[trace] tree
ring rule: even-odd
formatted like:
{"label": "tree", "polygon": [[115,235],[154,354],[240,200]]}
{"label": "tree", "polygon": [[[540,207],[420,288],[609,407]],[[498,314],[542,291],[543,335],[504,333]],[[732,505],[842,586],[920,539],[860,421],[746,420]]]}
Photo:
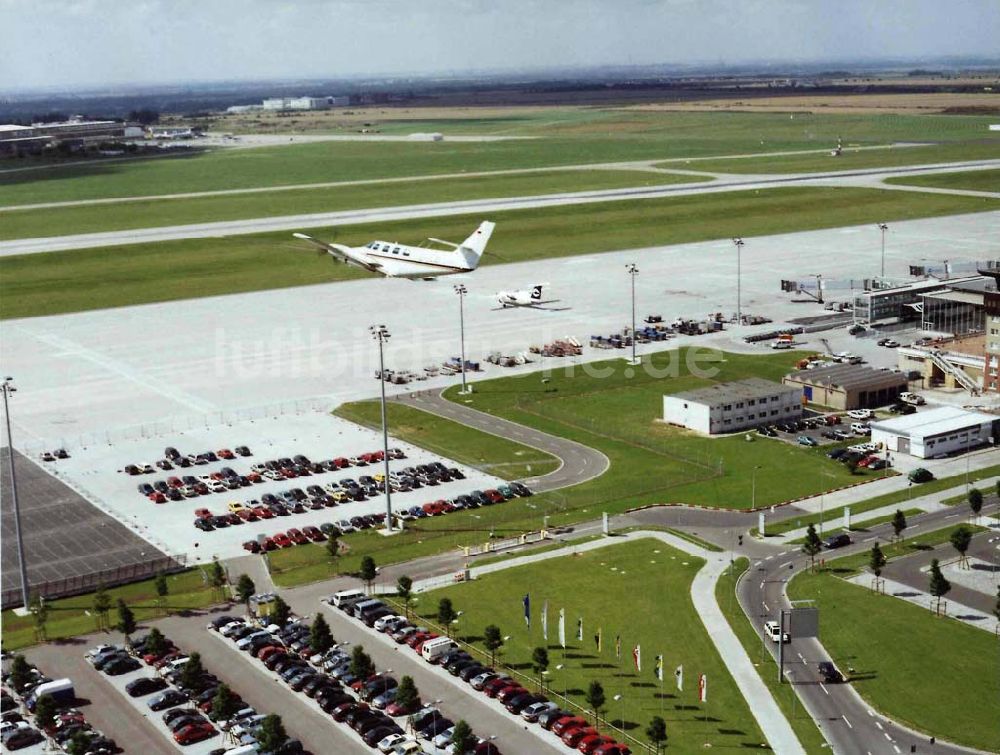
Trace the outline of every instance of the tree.
{"label": "tree", "polygon": [[972,541],[973,533],[971,529],[964,525],[960,525],[951,532],[950,541],[952,545],[959,554],[959,565],[968,569],[968,561],[966,553]]}
{"label": "tree", "polygon": [[332,530],[328,535],[325,547],[328,554],[332,562],[335,562],[339,555],[340,545],[339,539],[340,535],[338,530]]}
{"label": "tree", "polygon": [[801,549],[803,553],[810,556],[811,568],[815,567],[815,556],[820,553],[822,549],[822,543],[815,529],[814,525],[810,524],[807,530],[804,542]]}
{"label": "tree", "polygon": [[159,111],[145,108],[131,110],[128,115],[128,120],[139,123],[144,126],[150,125],[158,122],[160,117]]}
{"label": "tree", "polygon": [[158,628],[152,627],[148,633],[144,647],[145,653],[157,656],[161,656],[165,653],[168,646],[166,638]]}
{"label": "tree", "polygon": [[501,631],[498,626],[491,624],[486,627],[484,631],[484,638],[483,642],[485,647],[491,654],[491,667],[495,667],[495,660],[496,652],[504,643]]}
{"label": "tree", "polygon": [[419,703],[419,693],[411,676],[403,676],[399,682],[394,702],[406,711],[415,710]]}
{"label": "tree", "polygon": [[532,656],[532,662],[533,668],[539,679],[540,687],[544,687],[544,673],[548,670],[549,664],[549,656],[546,648],[541,646],[534,648]]}
{"label": "tree", "polygon": [[283,627],[288,621],[291,615],[291,609],[281,596],[276,596],[273,602],[270,615],[270,619],[279,627]]}
{"label": "tree", "polygon": [[397,593],[403,603],[405,617],[409,619],[408,611],[410,602],[412,595],[412,579],[406,575],[401,575],[397,580]]}
{"label": "tree", "polygon": [[317,653],[323,654],[330,649],[334,644],[334,640],[329,625],[322,613],[317,612],[316,617],[312,624],[310,631],[310,647]]}
{"label": "tree", "polygon": [[968,501],[972,512],[977,522],[983,505],[983,495],[981,491],[975,488],[971,488],[968,493]]}
{"label": "tree", "polygon": [[13,657],[10,672],[10,681],[11,685],[16,691],[20,692],[30,680],[32,669],[23,655],[18,654]]}
{"label": "tree", "polygon": [[262,720],[257,739],[262,752],[269,752],[273,753],[279,751],[288,739],[281,717],[276,714],[270,714]]}
{"label": "tree", "polygon": [[242,706],[240,699],[234,694],[228,685],[222,682],[219,686],[213,698],[211,711],[212,717],[215,721],[226,721],[230,719],[239,711]]}
{"label": "tree", "polygon": [[869,567],[875,576],[875,584],[877,590],[878,588],[878,581],[881,573],[887,562],[886,558],[877,541],[872,547],[869,558]]}
{"label": "tree", "polygon": [[597,679],[590,682],[586,697],[586,702],[593,709],[595,716],[595,722],[599,727],[600,714],[604,707],[606,700],[603,686]]}
{"label": "tree", "polygon": [[44,599],[36,596],[32,600],[31,611],[34,619],[36,639],[43,641],[47,640],[46,628],[48,613],[48,607]]}
{"label": "tree", "polygon": [[110,610],[112,603],[111,599],[102,585],[98,587],[93,599],[93,607],[97,621],[97,626],[99,629],[107,626],[107,615]]}
{"label": "tree", "polygon": [[226,574],[224,569],[218,559],[214,559],[209,567],[209,582],[218,595],[224,596],[225,592]]}
{"label": "tree", "polygon": [[666,723],[660,716],[654,716],[651,720],[649,725],[646,730],[646,734],[650,741],[656,749],[656,753],[660,752],[664,743],[667,741]]}
{"label": "tree", "polygon": [[195,688],[204,674],[204,670],[199,652],[192,652],[183,667],[178,681],[180,686],[189,689]]}
{"label": "tree", "polygon": [[902,534],[908,525],[904,514],[901,510],[897,509],[892,519],[891,524],[895,534],[895,537],[902,540]]}
{"label": "tree", "polygon": [[156,575],[154,582],[155,589],[158,597],[158,606],[162,612],[164,600],[169,595],[169,584],[167,580],[166,574],[161,572]]}
{"label": "tree", "polygon": [[452,622],[456,620],[458,616],[449,597],[440,598],[438,609],[437,618],[439,622],[444,628],[448,637],[450,637]]}
{"label": "tree", "polygon": [[858,468],[858,460],[852,456],[847,460],[846,465],[850,475],[856,475]]}
{"label": "tree", "polygon": [[360,645],[355,645],[352,651],[352,656],[350,666],[350,673],[358,679],[366,679],[374,674],[375,671],[374,664],[370,656],[364,651],[364,647]]}
{"label": "tree", "polygon": [[37,699],[34,713],[36,722],[39,727],[45,729],[49,728],[52,724],[58,709],[58,706],[55,700],[51,695],[45,694]]}
{"label": "tree", "polygon": [[130,644],[130,636],[136,631],[137,625],[134,614],[131,608],[127,605],[123,599],[119,598],[117,602],[117,607],[118,621],[116,627],[125,637],[126,644]]}
{"label": "tree", "polygon": [[451,751],[457,755],[463,755],[471,751],[475,747],[476,741],[471,728],[465,720],[461,719],[454,725],[451,741]]}
{"label": "tree", "polygon": [[249,603],[250,599],[256,592],[256,587],[252,578],[246,574],[241,574],[238,580],[235,588],[237,597],[245,606],[246,611],[249,613]]}
{"label": "tree", "polygon": [[85,755],[90,748],[91,734],[85,731],[78,731],[71,737],[67,751],[68,755]]}
{"label": "tree", "polygon": [[940,608],[941,598],[950,591],[951,585],[941,572],[938,559],[933,559],[931,563],[930,570],[929,591],[937,600],[936,613],[940,614]]}
{"label": "tree", "polygon": [[366,591],[370,593],[372,584],[377,576],[378,570],[374,559],[370,556],[366,555],[362,559],[360,566],[359,575],[362,580],[366,583]]}

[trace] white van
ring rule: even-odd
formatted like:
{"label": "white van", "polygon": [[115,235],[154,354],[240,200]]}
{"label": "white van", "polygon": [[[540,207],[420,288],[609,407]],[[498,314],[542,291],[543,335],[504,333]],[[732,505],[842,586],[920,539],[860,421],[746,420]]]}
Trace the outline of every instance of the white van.
{"label": "white van", "polygon": [[911,392],[903,392],[899,394],[899,400],[909,404],[917,406],[924,405],[926,402],[922,396]]}
{"label": "white van", "polygon": [[421,648],[421,654],[424,660],[432,663],[445,654],[458,647],[454,641],[447,637],[439,637],[424,642]]}
{"label": "white van", "polygon": [[858,435],[865,435],[869,434],[870,430],[867,424],[862,422],[855,422],[850,425],[850,431]]}
{"label": "white van", "polygon": [[222,755],[256,755],[259,751],[259,744],[249,744],[225,751]]}
{"label": "white van", "polygon": [[361,618],[366,611],[369,611],[384,605],[380,600],[374,598],[370,598],[365,600],[359,601],[354,603],[353,607],[349,609],[349,613],[356,618]]}
{"label": "white van", "polygon": [[874,412],[870,409],[855,409],[847,411],[847,415],[851,418],[861,420],[866,419],[870,419],[874,417]]}
{"label": "white van", "polygon": [[359,589],[350,589],[342,591],[336,593],[329,598],[329,603],[335,607],[340,608],[344,608],[346,603],[365,597],[365,593]]}
{"label": "white van", "polygon": [[790,640],[788,633],[780,633],[778,622],[773,620],[765,622],[764,627],[765,635],[775,643],[779,642],[779,636],[783,643],[788,643]]}

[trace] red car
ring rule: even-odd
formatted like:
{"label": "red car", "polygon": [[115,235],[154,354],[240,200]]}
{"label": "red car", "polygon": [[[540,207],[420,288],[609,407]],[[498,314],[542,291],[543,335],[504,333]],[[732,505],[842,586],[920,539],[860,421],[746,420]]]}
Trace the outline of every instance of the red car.
{"label": "red car", "polygon": [[276,546],[280,548],[284,548],[292,546],[294,544],[290,538],[284,533],[276,533],[272,539]]}
{"label": "red car", "polygon": [[270,551],[275,550],[279,547],[273,538],[265,537],[261,543],[260,541],[261,551]]}
{"label": "red car", "polygon": [[575,748],[586,737],[593,735],[597,735],[597,731],[591,726],[587,725],[570,728],[564,732],[561,738],[564,744],[570,747]]}
{"label": "red car", "polygon": [[597,748],[604,745],[614,743],[613,739],[603,735],[595,734],[586,736],[581,740],[577,746],[578,750],[586,755],[592,755]]}
{"label": "red car", "polygon": [[612,743],[601,745],[594,751],[593,755],[631,755],[631,750],[626,746],[616,742],[612,742]]}
{"label": "red car", "polygon": [[259,483],[263,481],[263,477],[259,473],[255,472],[249,472],[246,477],[249,482],[254,484]]}
{"label": "red car", "polygon": [[216,734],[214,727],[206,722],[186,725],[173,734],[173,736],[176,742],[181,745],[188,745],[203,741],[212,737]]}
{"label": "red car", "polygon": [[518,683],[509,680],[502,684],[494,686],[490,685],[483,690],[488,697],[495,699],[503,692],[513,689],[522,689]]}
{"label": "red car", "polygon": [[249,522],[258,521],[259,518],[256,513],[253,509],[242,509],[236,514],[243,520]]}
{"label": "red car", "polygon": [[500,503],[505,501],[504,497],[498,490],[492,489],[488,489],[483,492],[490,499],[491,503]]}
{"label": "red car", "polygon": [[263,506],[256,506],[252,509],[260,519],[269,519],[274,517],[274,513],[268,508]]}
{"label": "red car", "polygon": [[195,513],[196,518],[203,519],[210,518],[213,516],[210,510],[206,508],[200,508],[195,510],[194,515]]}
{"label": "red car", "polygon": [[496,699],[505,704],[514,697],[528,691],[516,683],[515,685],[504,688],[497,694]]}
{"label": "red car", "polygon": [[326,536],[315,526],[307,526],[302,529],[304,535],[310,540],[314,542],[322,542],[326,540]]}
{"label": "red car", "polygon": [[258,659],[264,662],[271,656],[278,652],[284,652],[284,648],[280,646],[270,645],[266,645],[257,652]]}
{"label": "red car", "polygon": [[223,459],[235,459],[235,454],[229,449],[222,449],[217,452],[217,456]]}
{"label": "red car", "polygon": [[433,633],[427,633],[425,636],[412,643],[411,646],[417,654],[420,654],[424,643],[429,640],[438,638],[440,635]]}
{"label": "red car", "polygon": [[166,479],[167,485],[173,488],[180,488],[184,486],[183,481],[179,478],[175,476],[171,476]]}
{"label": "red car", "polygon": [[238,525],[243,524],[244,520],[240,518],[240,516],[235,513],[228,513],[230,514],[223,515],[229,523],[231,525]]}
{"label": "red car", "polygon": [[252,541],[247,541],[242,544],[243,549],[255,554],[260,552],[261,550],[260,544],[255,540],[250,540]]}
{"label": "red car", "polygon": [[343,457],[337,457],[332,460],[332,463],[339,469],[350,467],[350,463],[348,459]]}
{"label": "red car", "polygon": [[157,491],[148,495],[149,500],[157,504],[161,504],[166,502],[166,496],[162,493]]}
{"label": "red car", "polygon": [[177,648],[171,645],[164,653],[160,654],[149,653],[142,656],[142,661],[148,665],[155,665],[163,656],[177,652]]}
{"label": "red car", "polygon": [[385,713],[391,717],[396,717],[413,714],[420,706],[419,702],[409,706],[403,706],[393,702],[388,705],[385,710]]}
{"label": "red car", "polygon": [[551,731],[560,737],[568,730],[572,728],[582,727],[587,725],[587,721],[583,718],[578,716],[568,716],[558,719],[555,724],[551,727]]}
{"label": "red car", "polygon": [[287,530],[286,535],[294,544],[304,544],[308,542],[308,538],[304,535],[302,531],[296,528]]}

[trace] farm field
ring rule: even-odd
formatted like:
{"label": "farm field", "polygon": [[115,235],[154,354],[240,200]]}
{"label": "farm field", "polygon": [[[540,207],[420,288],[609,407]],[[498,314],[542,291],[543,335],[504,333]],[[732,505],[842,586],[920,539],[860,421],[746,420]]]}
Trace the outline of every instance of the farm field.
{"label": "farm field", "polygon": [[[547,647],[550,660],[547,694],[563,694],[573,703],[586,709],[585,692],[592,679],[602,681],[607,699],[603,719],[645,742],[645,729],[654,714],[666,720],[670,752],[693,753],[712,748],[759,747],[764,740],[748,708],[717,653],[690,600],[691,581],[704,562],[651,538],[513,568],[450,587],[420,594],[415,613],[433,623],[440,597],[448,597],[462,614],[454,630],[459,639],[481,649],[483,628],[495,623],[509,639],[500,652],[497,662],[526,676],[525,684],[536,690],[538,675],[532,669],[532,653],[536,647]],[[697,675],[705,674],[710,682],[707,705],[697,703]],[[558,644],[558,611],[564,610],[567,641],[565,649]],[[530,628],[524,625],[522,597],[530,593],[532,619]],[[540,612],[548,600],[548,641],[542,638]],[[664,680],[661,686],[653,672],[656,655],[663,655]],[[684,690],[678,692],[672,674],[679,664],[684,666]],[[633,664],[632,649],[641,647],[641,672]],[[576,640],[577,619],[583,618],[583,641]],[[621,659],[615,656],[615,638],[621,636]],[[593,637],[600,629],[602,642],[600,652]],[[635,584],[643,585],[641,592],[628,589]]]}
{"label": "farm field", "polygon": [[526,196],[605,189],[628,188],[705,181],[710,178],[648,171],[574,170],[501,175],[353,185],[242,194],[170,199],[163,198],[117,203],[8,211],[0,214],[0,240],[41,237],[242,219],[490,198]]}
{"label": "farm field", "polygon": [[[489,133],[491,127],[503,135],[538,136],[534,139],[468,143],[456,142],[327,142],[241,149],[221,149],[171,158],[82,164],[0,174],[0,206],[109,197],[145,196],[185,192],[495,170],[505,170],[643,160],[724,156],[794,150],[829,150],[840,137],[847,146],[887,145],[896,142],[957,142],[945,148],[951,159],[970,159],[996,153],[996,140],[978,146],[975,141],[984,138],[990,117],[838,115],[726,113],[642,112],[611,108],[558,108],[522,117],[458,118],[408,122],[407,131],[453,130],[460,133],[465,120],[474,133]],[[857,164],[868,164],[880,150],[862,153]]]}
{"label": "farm field", "polygon": [[953,189],[961,189],[991,192],[1000,192],[1000,169],[994,170],[981,170],[934,175],[893,178],[887,179],[885,183],[894,184]]}
{"label": "farm field", "polygon": [[[1000,696],[1000,678],[994,673],[970,673],[968,658],[976,658],[976,668],[995,670],[1000,662],[1000,646],[990,633],[954,620],[936,617],[928,610],[891,596],[875,594],[866,587],[849,583],[837,577],[840,561],[827,562],[827,569],[799,574],[789,584],[789,597],[794,600],[815,600],[823,616],[821,641],[840,668],[855,668],[852,685],[870,704],[890,717],[913,728],[964,745],[992,752],[1000,751],[1000,737],[994,707],[983,702]],[[913,682],[934,679],[934,684]]]}
{"label": "farm field", "polygon": [[[641,200],[630,200],[491,213],[498,226],[483,265],[706,240],[740,235],[748,237],[865,223],[875,218],[890,221],[1000,209],[999,199],[841,188],[788,188],[754,192],[732,192]],[[0,318],[25,317],[323,283],[361,277],[368,274],[310,253],[296,253],[289,234],[283,232],[172,241],[0,258],[0,277],[3,281]],[[466,215],[311,230],[320,238],[335,233],[338,243],[361,245],[379,236],[414,244],[426,236],[463,239],[482,219],[482,215]]]}

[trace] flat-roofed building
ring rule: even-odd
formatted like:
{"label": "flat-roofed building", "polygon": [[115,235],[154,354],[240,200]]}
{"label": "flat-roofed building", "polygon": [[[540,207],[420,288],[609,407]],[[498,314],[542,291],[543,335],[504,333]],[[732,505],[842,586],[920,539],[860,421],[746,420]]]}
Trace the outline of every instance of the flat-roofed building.
{"label": "flat-roofed building", "polygon": [[719,434],[735,432],[772,423],[800,419],[802,414],[801,390],[757,377],[743,380],[716,384],[663,397],[663,418],[665,422],[681,426],[706,434]]}
{"label": "flat-roofed building", "polygon": [[870,423],[872,442],[882,444],[889,451],[908,454],[920,458],[931,458],[965,452],[995,443],[1000,422],[1000,416],[948,406],[924,410],[906,416]]}
{"label": "flat-roofed building", "polygon": [[884,406],[896,400],[901,392],[907,391],[908,383],[906,375],[900,372],[861,365],[839,364],[823,368],[796,371],[784,376],[783,383],[787,386],[797,387],[806,401],[835,409],[844,410]]}

